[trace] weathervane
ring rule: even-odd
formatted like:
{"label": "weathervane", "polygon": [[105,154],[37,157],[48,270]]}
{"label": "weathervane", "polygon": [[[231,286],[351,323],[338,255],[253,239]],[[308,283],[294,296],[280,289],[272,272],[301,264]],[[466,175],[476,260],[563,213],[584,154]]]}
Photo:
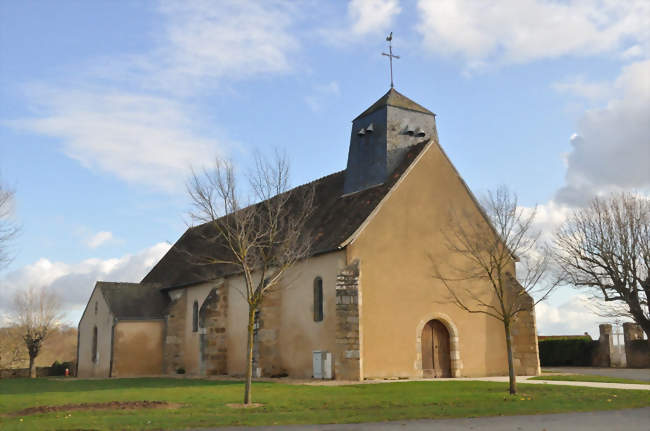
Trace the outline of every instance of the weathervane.
{"label": "weathervane", "polygon": [[386,39],[387,42],[388,40],[389,46],[389,53],[387,54],[382,52],[382,55],[389,57],[390,67],[391,84],[391,88],[395,87],[394,86],[393,81],[393,77],[392,62],[393,58],[399,59],[400,57],[396,55],[393,55],[392,50],[392,31]]}

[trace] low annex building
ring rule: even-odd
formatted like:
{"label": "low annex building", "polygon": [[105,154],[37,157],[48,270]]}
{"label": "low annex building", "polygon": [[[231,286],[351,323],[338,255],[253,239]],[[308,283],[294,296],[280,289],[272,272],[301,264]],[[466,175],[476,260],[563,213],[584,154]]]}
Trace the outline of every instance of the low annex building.
{"label": "low annex building", "polygon": [[[297,263],[287,276],[291,284],[267,297],[259,313],[255,341],[255,368],[262,376],[319,377],[323,374],[337,379],[445,377],[506,375],[508,371],[502,323],[484,314],[469,314],[453,304],[439,301],[447,295],[445,286],[432,278],[430,255],[444,257],[447,252],[442,230],[451,208],[461,209],[489,229],[489,223],[472,194],[438,143],[435,114],[392,89],[353,121],[346,169],[312,182],[315,190],[315,210],[307,225],[317,235],[310,257]],[[199,253],[207,247],[202,233],[210,224],[189,228],[140,283],[97,283],[79,325],[78,370],[79,377],[186,373],[194,375],[241,375],[245,374],[247,305],[239,290],[244,286],[241,275],[225,265],[196,266],[188,263],[187,252]],[[539,374],[539,364],[534,313],[521,313],[513,328],[514,359],[518,374]]]}

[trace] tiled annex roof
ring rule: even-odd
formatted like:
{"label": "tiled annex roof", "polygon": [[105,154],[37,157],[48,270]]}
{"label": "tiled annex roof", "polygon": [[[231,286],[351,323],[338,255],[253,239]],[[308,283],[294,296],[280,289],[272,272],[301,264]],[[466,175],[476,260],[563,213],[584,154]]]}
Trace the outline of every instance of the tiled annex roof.
{"label": "tiled annex roof", "polygon": [[167,295],[160,295],[160,286],[156,284],[140,283],[106,282],[99,281],[96,285],[101,291],[113,316],[119,320],[127,320],[132,319],[136,320],[159,319],[164,318],[164,311],[168,303]]}
{"label": "tiled annex roof", "polygon": [[[315,240],[311,250],[311,256],[337,250],[363,223],[426,145],[429,141],[424,141],[410,148],[399,165],[385,183],[353,194],[343,195],[345,171],[338,172],[301,186],[298,188],[314,185],[314,212],[306,224],[306,230],[313,233]],[[215,229],[209,222],[202,225],[188,229],[166,254],[143,279],[142,283],[157,283],[163,288],[181,287],[238,273],[234,266],[222,264],[201,265],[191,262],[190,255],[214,255],[216,247],[205,240],[204,229]]]}

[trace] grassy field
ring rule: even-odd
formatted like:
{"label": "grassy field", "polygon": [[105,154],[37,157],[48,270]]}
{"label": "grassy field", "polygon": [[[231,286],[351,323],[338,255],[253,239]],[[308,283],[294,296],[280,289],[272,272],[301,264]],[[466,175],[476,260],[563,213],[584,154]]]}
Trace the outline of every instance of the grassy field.
{"label": "grassy field", "polygon": [[[17,379],[0,380],[0,430],[65,429],[103,430],[126,429],[176,429],[228,425],[269,425],[278,424],[368,422],[392,420],[526,414],[613,409],[650,406],[650,391],[610,390],[561,386],[520,384],[518,396],[508,396],[505,383],[461,381],[388,383],[345,386],[313,386],[272,383],[254,383],[253,400],[264,405],[254,409],[234,409],[225,404],[242,402],[243,383],[187,379],[143,378],[109,380]],[[170,409],[110,410],[78,410],[16,415],[17,411],[30,407],[85,403],[138,400],[167,401],[182,404],[179,408]]]}
{"label": "grassy field", "polygon": [[565,381],[593,382],[606,383],[640,384],[646,385],[650,385],[650,381],[627,379],[593,375],[585,375],[577,374],[575,375],[551,375],[534,377],[529,380],[542,380]]}

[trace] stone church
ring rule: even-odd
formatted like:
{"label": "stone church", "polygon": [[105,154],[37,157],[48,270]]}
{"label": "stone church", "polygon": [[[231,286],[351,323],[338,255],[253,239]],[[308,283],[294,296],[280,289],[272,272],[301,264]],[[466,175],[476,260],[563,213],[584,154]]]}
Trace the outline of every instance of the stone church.
{"label": "stone church", "polygon": [[[445,256],[446,248],[441,228],[447,221],[450,207],[464,211],[490,230],[489,223],[473,195],[438,143],[436,115],[393,89],[353,120],[346,169],[314,181],[316,208],[308,224],[317,237],[310,256],[291,267],[291,284],[267,297],[259,313],[255,338],[255,369],[258,375],[355,380],[378,378],[404,378],[508,375],[503,323],[483,314],[469,314],[452,303],[439,301],[447,295],[446,287],[432,277],[430,255]],[[79,324],[78,376],[112,377],[185,373],[192,375],[241,375],[245,373],[247,304],[240,293],[243,286],[242,276],[221,264],[192,268],[181,249],[199,252],[207,246],[199,233],[210,225],[189,228],[140,283],[97,282]],[[514,358],[518,374],[539,374],[539,363],[534,312],[521,314],[513,327]]]}

